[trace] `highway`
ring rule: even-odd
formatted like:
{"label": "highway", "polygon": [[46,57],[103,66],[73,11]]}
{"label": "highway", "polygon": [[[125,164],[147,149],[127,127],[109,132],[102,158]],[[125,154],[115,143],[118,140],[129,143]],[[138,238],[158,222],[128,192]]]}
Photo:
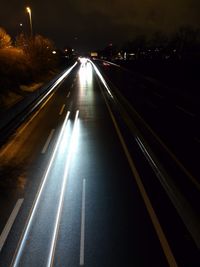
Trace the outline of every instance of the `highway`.
{"label": "highway", "polygon": [[187,225],[178,213],[174,203],[170,200],[165,190],[134,141],[116,105],[115,97],[94,62],[82,58],[81,63],[75,64],[66,77],[56,85],[54,90],[16,131],[0,149],[0,211],[0,267],[12,267],[53,267],[76,267],[80,266],[93,267],[127,267],[131,266],[142,267],[163,267],[167,266],[194,267],[200,266],[198,243],[192,236],[193,232]]}

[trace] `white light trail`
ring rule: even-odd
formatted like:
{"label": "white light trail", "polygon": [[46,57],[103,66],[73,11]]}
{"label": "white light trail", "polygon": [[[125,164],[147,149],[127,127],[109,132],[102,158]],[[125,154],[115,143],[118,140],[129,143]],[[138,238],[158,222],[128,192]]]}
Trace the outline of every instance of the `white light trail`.
{"label": "white light trail", "polygon": [[64,174],[62,186],[59,203],[57,212],[53,236],[52,238],[50,251],[48,260],[47,267],[52,267],[54,262],[54,258],[56,245],[59,228],[61,217],[62,210],[64,201],[64,197],[66,186],[67,181],[70,162],[74,149],[76,138],[77,128],[77,124],[79,112],[78,110],[76,113],[76,115],[73,130],[71,139],[69,151],[65,169]]}
{"label": "white light trail", "polygon": [[56,144],[55,148],[45,174],[41,184],[38,191],[34,202],[28,218],[23,232],[18,245],[13,259],[11,265],[13,267],[17,267],[20,262],[20,260],[23,250],[28,234],[30,228],[36,211],[37,207],[39,203],[42,192],[45,185],[47,181],[48,175],[49,173],[54,160],[60,143],[62,139],[65,128],[69,118],[70,112],[68,111],[61,130],[59,136],[58,140]]}
{"label": "white light trail", "polygon": [[92,61],[88,59],[89,62],[91,63],[95,70],[98,76],[105,87],[110,96],[113,98],[113,96],[105,80],[98,69]]}

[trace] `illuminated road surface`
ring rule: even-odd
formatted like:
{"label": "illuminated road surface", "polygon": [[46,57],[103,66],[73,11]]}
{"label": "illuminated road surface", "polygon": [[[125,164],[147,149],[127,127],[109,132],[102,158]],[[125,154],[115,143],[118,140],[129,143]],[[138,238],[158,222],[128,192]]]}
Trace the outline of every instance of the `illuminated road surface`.
{"label": "illuminated road surface", "polygon": [[[40,267],[61,266],[115,267],[142,266],[179,266],[167,237],[164,232],[155,211],[138,174],[111,109],[105,99],[105,94],[112,98],[111,93],[105,88],[105,84],[99,75],[98,71],[90,62],[82,61],[82,63],[60,87],[52,98],[22,134],[14,140],[9,149],[5,149],[4,157],[13,150],[12,162],[19,154],[19,163],[26,162],[26,166],[21,167],[19,171],[24,172],[24,186],[19,191],[18,180],[15,185],[19,192],[16,196],[24,201],[1,252],[0,266]],[[103,97],[102,90],[106,92]],[[6,163],[10,162],[8,157]],[[29,149],[25,149],[30,144]]]}

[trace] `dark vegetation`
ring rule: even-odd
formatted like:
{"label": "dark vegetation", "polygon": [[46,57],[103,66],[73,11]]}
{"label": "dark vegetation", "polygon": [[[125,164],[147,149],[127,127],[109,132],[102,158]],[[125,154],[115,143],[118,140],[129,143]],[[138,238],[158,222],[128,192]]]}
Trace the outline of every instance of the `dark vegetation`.
{"label": "dark vegetation", "polygon": [[51,73],[56,71],[59,67],[59,63],[58,56],[51,52],[55,49],[54,45],[52,41],[40,35],[36,35],[32,37],[29,37],[22,34],[18,36],[15,41],[11,40],[11,37],[6,33],[4,29],[0,28],[0,95],[5,93],[8,90],[17,90],[21,84],[31,84],[31,83],[44,81]]}
{"label": "dark vegetation", "polygon": [[153,35],[150,38],[144,35],[135,36],[131,41],[124,43],[120,48],[111,44],[99,52],[101,58],[113,61],[125,67],[150,77],[157,79],[171,87],[181,90],[184,94],[188,95],[192,94],[196,96],[199,95],[200,77],[199,73],[200,71],[200,29],[196,29],[186,26],[181,28],[176,32],[168,36],[165,35],[161,32],[157,32]]}

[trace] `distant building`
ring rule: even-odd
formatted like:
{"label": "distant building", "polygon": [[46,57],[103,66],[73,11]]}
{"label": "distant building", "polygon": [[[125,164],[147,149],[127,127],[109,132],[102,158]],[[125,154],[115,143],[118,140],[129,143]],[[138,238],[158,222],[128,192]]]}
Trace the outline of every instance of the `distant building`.
{"label": "distant building", "polygon": [[90,56],[95,58],[98,57],[98,53],[96,52],[92,52],[91,51]]}

